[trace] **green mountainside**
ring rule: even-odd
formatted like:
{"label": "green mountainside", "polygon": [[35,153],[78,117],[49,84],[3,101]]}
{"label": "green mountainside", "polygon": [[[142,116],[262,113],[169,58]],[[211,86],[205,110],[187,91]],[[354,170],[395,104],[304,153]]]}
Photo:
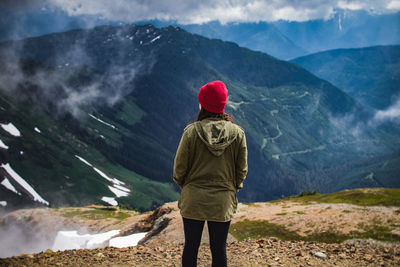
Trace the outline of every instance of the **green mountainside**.
{"label": "green mountainside", "polygon": [[385,109],[394,104],[400,93],[400,45],[394,45],[392,46],[379,46],[354,49],[344,49],[332,50],[314,54],[294,59],[293,62],[308,70],[317,76],[330,82],[352,96],[363,104],[376,109]]}
{"label": "green mountainside", "polygon": [[[178,198],[178,188],[172,184],[172,170],[173,158],[184,127],[196,118],[198,110],[197,91],[204,83],[218,79],[225,82],[229,90],[227,112],[232,113],[246,132],[249,154],[249,172],[244,188],[239,194],[239,201],[265,201],[311,189],[326,192],[347,187],[346,181],[351,181],[350,187],[367,186],[400,187],[399,179],[393,179],[399,168],[373,175],[372,182],[365,183],[357,178],[371,173],[362,169],[365,163],[379,157],[386,167],[392,158],[383,158],[399,148],[399,140],[391,131],[384,128],[360,131],[354,127],[368,121],[372,115],[352,98],[329,83],[322,80],[294,64],[278,60],[266,54],[242,48],[233,43],[207,39],[175,27],[157,29],[150,25],[142,26],[131,25],[119,27],[102,26],[89,30],[77,30],[18,41],[1,43],[0,48],[0,115],[0,124],[13,123],[20,131],[22,136],[16,137],[0,128],[0,138],[9,148],[0,148],[0,158],[3,165],[8,164],[36,190],[51,205],[84,205],[90,203],[102,203],[102,197],[113,197],[122,205],[144,210]],[[33,203],[30,196],[8,176],[3,166],[0,170],[21,193],[21,197],[2,185],[0,201],[6,200],[9,208]],[[114,189],[131,190],[121,197]],[[357,173],[351,173],[357,167]]]}

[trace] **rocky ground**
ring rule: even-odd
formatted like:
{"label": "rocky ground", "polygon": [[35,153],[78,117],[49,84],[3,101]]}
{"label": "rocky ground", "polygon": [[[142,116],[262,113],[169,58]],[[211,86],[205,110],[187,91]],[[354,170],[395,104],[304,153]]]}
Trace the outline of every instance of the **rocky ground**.
{"label": "rocky ground", "polygon": [[[400,245],[369,240],[355,240],[341,244],[330,244],[311,242],[301,242],[281,241],[275,238],[248,240],[240,242],[232,242],[228,243],[227,251],[229,266],[400,266]],[[164,242],[164,244],[140,246],[119,249],[110,247],[88,250],[69,250],[61,252],[54,252],[50,250],[37,254],[22,255],[4,259],[0,259],[0,266],[180,266],[183,244],[172,245]],[[210,266],[211,256],[207,244],[203,243],[200,248],[198,266]]]}
{"label": "rocky ground", "polygon": [[[0,266],[179,266],[184,240],[181,217],[175,201],[165,205],[154,211],[140,214],[136,212],[97,206],[79,208],[39,209],[20,210],[7,214],[0,218],[0,250],[13,248],[15,257],[0,258]],[[375,231],[378,238],[385,235],[398,237],[400,233],[400,210],[398,206],[362,206],[340,203],[313,203],[285,200],[274,202],[239,204],[238,211],[231,224],[234,229],[236,223],[258,221],[267,222],[297,234],[299,237],[320,236],[327,232],[354,238],[354,232]],[[353,239],[340,243],[329,244],[321,242],[291,241],[282,241],[269,235],[239,242],[234,236],[229,234],[227,252],[230,266],[400,266],[400,244],[369,239]],[[121,230],[120,236],[141,232],[148,232],[145,238],[140,241],[139,246],[126,248],[107,247],[108,243],[102,245],[106,247],[89,250],[85,249],[56,252],[49,250],[58,230],[77,230],[81,233],[101,233],[115,229]],[[208,245],[207,227],[205,227],[198,260],[199,266],[210,266],[211,257]]]}

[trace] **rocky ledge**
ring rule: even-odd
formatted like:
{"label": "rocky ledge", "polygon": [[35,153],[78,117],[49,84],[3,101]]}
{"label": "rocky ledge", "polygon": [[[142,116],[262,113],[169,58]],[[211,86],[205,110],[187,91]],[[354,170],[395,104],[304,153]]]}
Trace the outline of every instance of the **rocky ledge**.
{"label": "rocky ledge", "polygon": [[[353,240],[340,244],[332,244],[298,241],[284,241],[275,238],[261,239],[230,242],[227,247],[229,266],[400,266],[400,245],[387,242],[379,242],[371,240]],[[108,247],[99,249],[69,250],[58,252],[54,252],[50,250],[36,254],[24,254],[14,257],[0,259],[0,266],[180,266],[180,262],[183,244],[160,243],[156,245],[140,246],[117,249],[119,248]],[[207,244],[203,243],[200,248],[198,266],[210,266],[211,256]]]}

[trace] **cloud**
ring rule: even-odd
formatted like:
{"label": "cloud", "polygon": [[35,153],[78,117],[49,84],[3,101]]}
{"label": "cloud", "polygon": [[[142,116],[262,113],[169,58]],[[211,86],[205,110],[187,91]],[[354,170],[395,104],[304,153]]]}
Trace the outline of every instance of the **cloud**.
{"label": "cloud", "polygon": [[4,0],[0,1],[0,10],[3,9],[7,9],[8,11],[12,10],[13,11],[26,11],[32,8],[33,9],[37,8],[38,6],[42,6],[46,4],[48,0]]}
{"label": "cloud", "polygon": [[181,24],[199,24],[217,20],[223,23],[232,22],[246,22],[269,21],[283,20],[296,21],[304,21],[316,19],[328,19],[334,14],[335,9],[364,10],[374,13],[386,13],[395,12],[400,10],[400,0],[312,0],[308,1],[298,0],[225,0],[215,1],[207,0],[203,1],[191,0],[117,0],[113,1],[105,0],[78,0],[74,1],[66,0],[48,0],[51,5],[63,10],[72,16],[88,15],[92,15],[102,19],[117,21],[131,22],[149,20],[160,20],[175,21]]}
{"label": "cloud", "polygon": [[98,19],[130,23],[139,21],[154,20],[175,21],[181,24],[199,24],[217,20],[222,23],[235,22],[249,22],[285,20],[292,21],[304,21],[318,19],[328,19],[334,15],[336,9],[363,10],[373,13],[392,13],[400,10],[400,0],[276,0],[221,0],[217,1],[207,0],[202,1],[192,0],[118,0],[111,1],[107,0],[77,0],[73,1],[67,0],[24,0],[18,1],[7,0],[0,2],[0,7],[16,10],[30,9],[35,6],[40,10],[44,8],[49,9],[59,9],[71,16],[93,16]]}
{"label": "cloud", "polygon": [[366,120],[360,120],[355,111],[351,112],[339,117],[331,116],[329,118],[330,123],[337,129],[342,133],[346,135],[350,135],[357,139],[368,139],[368,134],[378,128],[383,124],[387,123],[391,123],[393,125],[400,123],[400,97],[398,97],[394,104],[388,108],[384,110],[376,110],[373,115]]}
{"label": "cloud", "polygon": [[396,122],[400,122],[400,96],[395,103],[391,106],[388,108],[384,110],[380,110],[375,113],[374,117],[370,123],[370,125],[378,125],[387,121]]}
{"label": "cloud", "polygon": [[[47,63],[50,66],[33,65],[37,67],[27,67],[25,62],[21,56],[23,52],[23,42],[18,42],[0,52],[0,62],[4,63],[0,67],[0,90],[11,96],[19,95],[21,101],[23,97],[28,98],[36,103],[49,104],[51,111],[54,106],[58,114],[69,113],[76,117],[80,116],[88,105],[105,105],[110,107],[116,104],[135,89],[135,80],[138,76],[150,73],[156,61],[152,51],[146,55],[138,53],[128,61],[124,60],[129,51],[122,51],[118,54],[108,58],[107,64],[98,67],[88,52],[86,44],[87,36],[83,36],[81,41],[74,44],[61,53],[55,53]],[[114,34],[116,39],[126,38],[126,32],[121,29]],[[24,91],[19,94],[20,89]]]}

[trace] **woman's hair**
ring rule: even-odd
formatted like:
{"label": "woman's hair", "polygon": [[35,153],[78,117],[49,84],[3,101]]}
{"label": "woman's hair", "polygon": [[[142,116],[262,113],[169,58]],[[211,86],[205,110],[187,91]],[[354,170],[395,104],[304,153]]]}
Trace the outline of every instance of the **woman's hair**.
{"label": "woman's hair", "polygon": [[224,112],[225,113],[213,113],[208,111],[202,107],[199,112],[198,114],[197,121],[200,121],[207,118],[220,118],[230,122],[235,123],[233,116],[229,114]]}

